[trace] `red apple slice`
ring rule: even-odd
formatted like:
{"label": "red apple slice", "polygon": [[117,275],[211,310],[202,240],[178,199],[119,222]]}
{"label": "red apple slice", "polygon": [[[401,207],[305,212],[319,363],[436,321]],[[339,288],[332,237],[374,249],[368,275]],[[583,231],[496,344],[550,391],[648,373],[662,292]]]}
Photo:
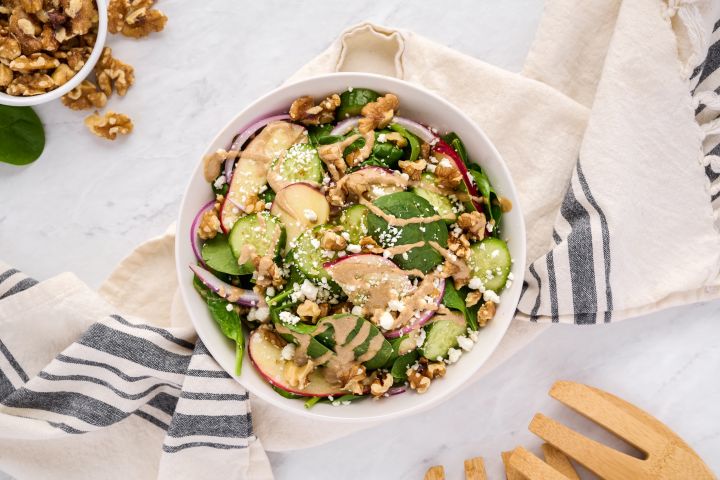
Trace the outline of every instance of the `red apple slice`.
{"label": "red apple slice", "polygon": [[[455,165],[461,173],[464,183],[469,194],[474,197],[479,197],[479,193],[470,173],[462,160],[455,150],[448,144],[441,140],[439,140],[433,148],[434,155],[441,160],[444,158],[449,158]],[[478,212],[482,212],[482,206],[474,200],[472,202]]]}
{"label": "red apple slice", "polygon": [[248,354],[252,363],[260,375],[269,383],[286,391],[303,396],[316,396],[325,397],[333,395],[342,395],[348,393],[328,383],[320,371],[316,369],[308,377],[309,383],[304,389],[289,386],[283,375],[283,371],[288,360],[284,360],[281,355],[281,349],[267,340],[261,332],[255,331],[250,336],[248,343]]}
{"label": "red apple slice", "polygon": [[402,296],[412,289],[412,283],[407,273],[401,269],[392,261],[382,256],[371,254],[354,254],[337,259],[323,265],[333,280],[338,283],[353,304],[358,305],[365,305],[371,312],[376,308],[387,309],[386,297],[389,290],[395,290],[398,296]]}
{"label": "red apple slice", "polygon": [[[352,303],[365,306],[367,310],[387,309],[387,292],[391,289],[401,293],[401,297],[412,289],[412,284],[407,273],[401,269],[391,261],[381,256],[370,254],[357,254],[336,259],[323,265],[333,280],[340,285]],[[422,327],[435,315],[435,310],[421,310],[415,315],[413,321],[398,329],[382,332],[386,338],[397,338]],[[438,288],[438,293],[434,300],[437,305],[441,304],[444,293],[446,280],[442,279]]]}
{"label": "red apple slice", "polygon": [[291,184],[277,192],[271,210],[271,214],[277,216],[282,222],[285,227],[287,236],[286,245],[290,245],[302,232],[327,222],[330,214],[330,207],[323,193],[311,184],[300,182]]}
{"label": "red apple slice", "polygon": [[344,180],[348,190],[356,190],[351,184],[361,185],[365,191],[365,196],[368,200],[373,201],[379,197],[405,190],[407,182],[398,174],[389,169],[382,167],[372,166],[368,166],[355,171],[346,176]]}
{"label": "red apple slice", "polygon": [[283,121],[276,121],[270,123],[252,140],[241,154],[240,158],[237,162],[226,197],[221,209],[221,225],[226,234],[230,230],[239,217],[245,214],[242,210],[250,198],[256,197],[267,182],[267,172],[270,164],[275,157],[298,141],[302,140],[306,132],[305,128],[299,125]]}

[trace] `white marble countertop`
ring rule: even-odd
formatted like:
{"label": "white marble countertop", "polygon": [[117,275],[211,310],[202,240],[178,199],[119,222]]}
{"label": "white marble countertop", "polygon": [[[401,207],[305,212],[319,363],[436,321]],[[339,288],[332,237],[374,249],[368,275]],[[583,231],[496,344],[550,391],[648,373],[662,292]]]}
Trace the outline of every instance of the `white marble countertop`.
{"label": "white marble countertop", "polygon": [[[210,2],[159,1],[159,7],[169,15],[167,31],[138,42],[114,36],[108,40],[116,55],[136,68],[136,83],[125,98],[112,97],[108,107],[133,117],[137,131],[114,144],[91,136],[81,123],[85,114],[68,110],[58,102],[37,108],[46,126],[47,144],[44,154],[35,164],[21,169],[0,164],[0,257],[41,280],[70,269],[95,287],[133,246],[161,232],[175,219],[187,177],[209,140],[241,108],[276,85],[322,50],[346,27],[365,20],[409,29],[501,67],[518,71],[533,37],[542,8],[541,0],[459,0],[451,4],[425,1],[343,2],[324,0],[305,2],[214,0]],[[704,457],[713,470],[720,471],[720,385],[717,374],[720,363],[720,303],[678,309],[610,326],[586,327],[558,326],[466,392],[433,411],[362,432],[321,447],[270,456],[278,478],[421,478],[428,465],[444,463],[450,478],[461,478],[462,459],[477,455],[486,456],[492,478],[501,478],[499,453],[521,443],[536,450],[540,443],[526,431],[533,413],[539,411],[574,420],[545,394],[555,379],[572,379],[604,388],[640,405],[672,427]],[[574,423],[584,432],[593,431],[585,422]]]}

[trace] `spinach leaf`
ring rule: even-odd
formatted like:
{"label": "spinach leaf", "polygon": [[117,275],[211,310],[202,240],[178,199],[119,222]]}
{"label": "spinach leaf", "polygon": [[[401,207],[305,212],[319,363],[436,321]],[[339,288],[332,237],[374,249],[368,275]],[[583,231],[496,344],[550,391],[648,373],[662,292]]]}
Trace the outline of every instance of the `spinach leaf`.
{"label": "spinach leaf", "polygon": [[11,107],[0,104],[0,146],[0,161],[15,165],[26,165],[36,160],[44,150],[45,142],[45,136],[42,124],[36,113],[29,107]]}
{"label": "spinach leaf", "polygon": [[211,268],[216,271],[233,275],[239,275],[243,273],[240,268],[234,255],[228,243],[228,239],[225,235],[219,234],[214,238],[209,240],[204,243],[201,249],[201,254],[206,264]]}
{"label": "spinach leaf", "polygon": [[[484,172],[473,167],[469,172],[475,182],[479,192],[483,198],[486,212],[490,218],[495,220],[497,226],[499,226],[500,220],[502,215],[502,211],[498,201],[498,197],[487,176]],[[495,234],[497,228],[492,232]]]}
{"label": "spinach leaf", "polygon": [[476,311],[474,312],[467,308],[465,302],[465,298],[468,292],[458,291],[455,286],[453,280],[449,279],[446,279],[444,296],[441,303],[450,309],[460,311],[465,316],[467,323],[472,330],[478,330],[478,326],[476,316]]}
{"label": "spinach leaf", "polygon": [[230,310],[227,309],[227,305],[231,305],[226,300],[216,296],[217,297],[209,297],[207,300],[208,307],[212,317],[218,325],[223,334],[230,339],[236,340],[238,335],[237,333],[241,326],[239,315],[234,308]]}
{"label": "spinach leaf", "polygon": [[228,310],[227,306],[231,304],[206,287],[197,277],[193,277],[193,285],[196,290],[206,302],[212,318],[218,325],[222,333],[230,339],[236,342],[236,355],[235,374],[240,376],[241,372],[245,346],[244,345],[244,333],[240,317],[235,308]]}
{"label": "spinach leaf", "polygon": [[442,137],[442,140],[449,144],[458,154],[466,166],[470,166],[469,158],[465,147],[462,141],[458,135],[454,132],[450,132]]}
{"label": "spinach leaf", "polygon": [[271,387],[274,391],[280,395],[285,398],[292,399],[297,399],[304,398],[303,396],[295,394],[291,392],[289,392],[274,385],[271,385]]}
{"label": "spinach leaf", "polygon": [[[368,213],[368,232],[378,244],[385,248],[422,242],[435,241],[443,247],[447,246],[448,231],[444,220],[438,220],[428,223],[411,223],[401,228],[391,226],[382,218],[372,213]],[[399,192],[383,196],[375,200],[374,204],[383,211],[398,218],[405,219],[421,217],[431,217],[437,214],[435,210],[427,200],[411,192]],[[410,249],[406,255],[394,255],[393,260],[402,268],[408,270],[416,268],[426,273],[442,262],[443,257],[433,248],[428,244]]]}
{"label": "spinach leaf", "polygon": [[410,150],[409,161],[415,161],[418,157],[420,153],[420,143],[418,138],[414,135],[409,132],[403,127],[397,124],[391,124],[390,128],[399,133],[408,140]]}
{"label": "spinach leaf", "polygon": [[[333,124],[323,124],[325,125],[312,126],[308,127],[308,138],[311,145],[316,147],[320,144],[322,144],[320,141],[321,138],[329,136],[330,132],[333,128]],[[332,141],[327,143],[333,143]]]}
{"label": "spinach leaf", "polygon": [[418,350],[413,350],[403,355],[398,357],[393,364],[390,372],[394,379],[394,384],[401,384],[407,380],[407,369],[415,363],[419,355]]}

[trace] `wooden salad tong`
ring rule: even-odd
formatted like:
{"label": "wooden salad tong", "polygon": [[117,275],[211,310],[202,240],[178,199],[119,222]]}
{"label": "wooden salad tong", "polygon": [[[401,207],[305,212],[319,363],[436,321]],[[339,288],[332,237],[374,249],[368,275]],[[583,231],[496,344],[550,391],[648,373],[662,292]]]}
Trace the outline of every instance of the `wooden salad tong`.
{"label": "wooden salad tong", "polygon": [[[705,480],[716,479],[715,475],[692,449],[664,424],[637,407],[613,395],[594,387],[567,381],[557,381],[549,392],[552,397],[621,438],[644,453],[643,459],[631,456],[588,438],[560,423],[540,413],[536,414],[529,426],[530,431],[548,443],[543,446],[544,462],[523,447],[503,454],[508,480],[580,480],[568,458],[573,459],[600,477],[609,480],[647,480],[651,479],[668,480]],[[466,460],[466,479],[485,480],[484,468],[480,476],[470,476]],[[437,476],[442,470],[429,477],[430,469],[425,478],[440,480],[445,476]]]}

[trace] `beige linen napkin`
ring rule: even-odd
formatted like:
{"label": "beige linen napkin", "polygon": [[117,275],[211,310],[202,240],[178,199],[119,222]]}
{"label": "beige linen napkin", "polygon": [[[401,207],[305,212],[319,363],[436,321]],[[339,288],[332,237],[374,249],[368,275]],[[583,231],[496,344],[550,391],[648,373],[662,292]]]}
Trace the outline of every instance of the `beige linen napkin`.
{"label": "beige linen napkin", "polygon": [[[720,129],[717,118],[720,102],[714,92],[720,82],[719,59],[703,60],[719,33],[713,23],[720,15],[720,4],[708,0],[686,1],[630,0],[593,0],[581,3],[568,0],[548,0],[542,24],[522,75],[506,72],[408,32],[364,24],[347,30],[330,48],[298,72],[290,81],[324,72],[358,70],[387,74],[419,83],[459,106],[486,131],[506,161],[518,187],[528,227],[528,257],[531,261],[518,317],[523,319],[585,323],[617,319],[678,304],[719,296],[720,237],[716,226]],[[176,281],[172,253],[173,234],[169,233],[138,248],[119,266],[99,291],[113,308],[156,325],[187,330],[188,318],[174,288],[167,287]],[[369,425],[357,426],[322,424],[292,417],[253,399],[254,428],[268,450],[284,450],[320,444]],[[71,472],[69,463],[80,461],[94,445],[117,445],[119,428],[132,438],[138,451],[158,451],[163,434],[136,433],[131,419],[93,434],[72,436],[75,457],[57,463],[57,471]],[[98,303],[71,275],[63,275],[28,290],[23,301],[35,306],[33,291],[41,292],[46,303],[53,294],[67,306]],[[501,345],[479,376],[526,345],[544,326],[515,320]],[[42,352],[32,359],[38,370],[66,345],[59,342],[52,353]],[[139,473],[153,465],[157,470],[158,454],[149,454],[133,468]],[[28,461],[18,450],[10,459],[4,449],[0,454],[0,466]],[[52,446],[47,444],[26,451],[33,456]],[[32,358],[30,349],[20,354]]]}

